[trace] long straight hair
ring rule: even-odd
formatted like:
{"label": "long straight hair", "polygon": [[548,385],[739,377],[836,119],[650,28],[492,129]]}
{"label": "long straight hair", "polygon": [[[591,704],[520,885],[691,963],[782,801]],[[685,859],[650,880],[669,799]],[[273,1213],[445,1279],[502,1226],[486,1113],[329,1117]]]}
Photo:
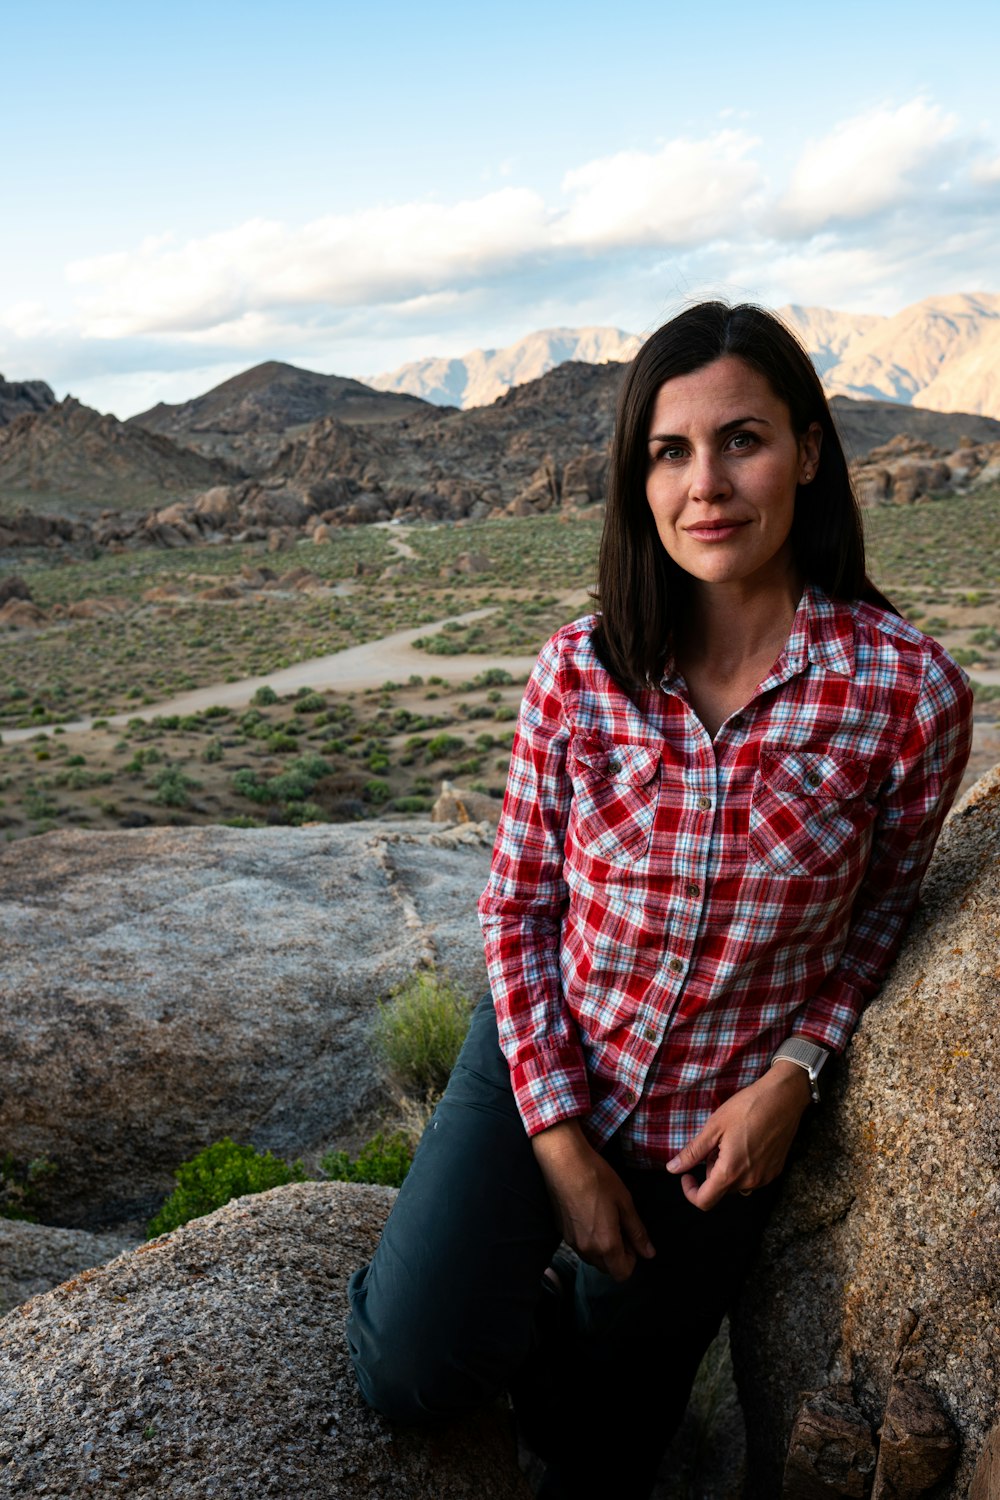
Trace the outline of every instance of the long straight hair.
{"label": "long straight hair", "polygon": [[788,408],[794,433],[802,437],[814,422],[823,429],[818,468],[811,484],[798,486],[790,538],[794,560],[802,577],[836,598],[871,602],[894,609],[867,577],[861,512],[842,446],[820,380],[804,347],[776,316],[754,305],[709,301],[684,310],[648,338],[628,368],[620,392],[610,458],[607,506],[599,557],[596,601],[601,613],[592,641],[604,664],[626,692],[639,690],[658,680],[671,653],[687,594],[687,576],[662,546],[646,496],[649,427],[656,395],[665,382],[698,370],[729,354],[763,376]]}

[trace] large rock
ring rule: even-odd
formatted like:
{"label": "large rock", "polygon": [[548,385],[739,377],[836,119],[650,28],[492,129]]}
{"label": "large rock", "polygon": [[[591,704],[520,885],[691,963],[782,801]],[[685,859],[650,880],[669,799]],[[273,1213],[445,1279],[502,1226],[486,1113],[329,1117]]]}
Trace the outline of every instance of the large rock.
{"label": "large rock", "polygon": [[475,997],[486,985],[475,905],[488,873],[489,841],[473,827],[448,831],[408,823],[255,830],[212,828],[111,833],[59,832],[12,845],[0,857],[0,925],[5,949],[0,975],[0,1145],[22,1163],[44,1155],[58,1165],[44,1217],[89,1229],[144,1215],[172,1185],[172,1172],[190,1154],[227,1134],[286,1156],[322,1149],[379,1095],[368,1037],[378,998],[420,966],[435,965]]}
{"label": "large rock", "polygon": [[0,1218],[0,1317],[18,1304],[49,1289],[87,1269],[111,1259],[133,1246],[134,1240],[116,1235],[96,1235],[84,1231]]}
{"label": "large rock", "polygon": [[304,1500],[528,1500],[505,1410],[496,1406],[464,1422],[425,1429],[396,1428],[366,1408],[356,1389],[343,1335],[346,1278],[371,1255],[395,1193],[384,1188],[309,1183],[245,1198],[30,1302],[0,1323],[0,1489],[4,1495],[35,1494],[78,1500],[128,1494],[136,1500],[239,1500],[267,1496]]}
{"label": "large rock", "polygon": [[[805,1394],[846,1389],[866,1423],[890,1433],[893,1450],[880,1465],[884,1494],[902,1494],[888,1482],[919,1451],[933,1467],[954,1426],[962,1449],[952,1477],[923,1494],[965,1496],[1000,1400],[1000,1222],[1000,1104],[996,1084],[1000,1047],[1000,946],[1000,766],[976,783],[944,828],[906,944],[881,993],[866,1012],[828,1097],[807,1127],[733,1330],[737,1374],[747,1414],[753,1494],[771,1500],[778,1495],[790,1432]],[[943,1413],[939,1432],[926,1414],[936,1407]]]}

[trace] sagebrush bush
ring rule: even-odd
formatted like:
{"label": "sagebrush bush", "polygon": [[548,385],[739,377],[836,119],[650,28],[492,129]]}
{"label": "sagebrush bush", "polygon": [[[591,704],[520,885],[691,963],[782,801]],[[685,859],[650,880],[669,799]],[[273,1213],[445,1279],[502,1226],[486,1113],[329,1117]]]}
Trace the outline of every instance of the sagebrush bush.
{"label": "sagebrush bush", "polygon": [[414,974],[385,1001],[380,1001],[373,1036],[375,1046],[392,1072],[405,1087],[421,1092],[439,1094],[443,1091],[468,1029],[472,1008],[471,1001],[449,981],[429,971],[421,971]]}
{"label": "sagebrush bush", "polygon": [[231,1138],[225,1137],[202,1151],[180,1166],[174,1175],[177,1187],[147,1227],[147,1238],[168,1232],[193,1219],[209,1213],[238,1197],[265,1191],[273,1187],[308,1180],[301,1162],[288,1163],[269,1152],[260,1153],[248,1145],[237,1145]]}
{"label": "sagebrush bush", "polygon": [[36,1222],[35,1208],[45,1179],[58,1171],[56,1164],[49,1161],[44,1155],[25,1163],[18,1163],[9,1151],[0,1160],[0,1218]]}
{"label": "sagebrush bush", "polygon": [[328,1179],[400,1187],[411,1165],[413,1150],[409,1137],[403,1131],[397,1131],[386,1137],[380,1131],[365,1145],[353,1161],[345,1151],[332,1151],[325,1154],[319,1164]]}

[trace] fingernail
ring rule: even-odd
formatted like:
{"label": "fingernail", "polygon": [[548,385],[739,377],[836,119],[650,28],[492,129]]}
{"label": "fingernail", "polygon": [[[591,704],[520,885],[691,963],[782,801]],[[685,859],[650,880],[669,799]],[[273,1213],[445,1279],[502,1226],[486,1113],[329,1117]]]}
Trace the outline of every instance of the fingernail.
{"label": "fingernail", "polygon": [[676,1156],[666,1164],[666,1171],[675,1172],[681,1169],[682,1164],[680,1156]]}

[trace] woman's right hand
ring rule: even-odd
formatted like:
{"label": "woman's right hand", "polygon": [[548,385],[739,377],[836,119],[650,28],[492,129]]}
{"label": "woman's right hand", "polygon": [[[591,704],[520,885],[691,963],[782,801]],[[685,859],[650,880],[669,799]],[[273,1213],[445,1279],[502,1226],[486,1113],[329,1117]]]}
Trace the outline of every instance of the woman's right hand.
{"label": "woman's right hand", "polygon": [[578,1121],[568,1119],[532,1137],[532,1146],[560,1221],[563,1237],[585,1261],[619,1281],[625,1281],[634,1269],[637,1255],[650,1259],[656,1252],[622,1179],[587,1140]]}

